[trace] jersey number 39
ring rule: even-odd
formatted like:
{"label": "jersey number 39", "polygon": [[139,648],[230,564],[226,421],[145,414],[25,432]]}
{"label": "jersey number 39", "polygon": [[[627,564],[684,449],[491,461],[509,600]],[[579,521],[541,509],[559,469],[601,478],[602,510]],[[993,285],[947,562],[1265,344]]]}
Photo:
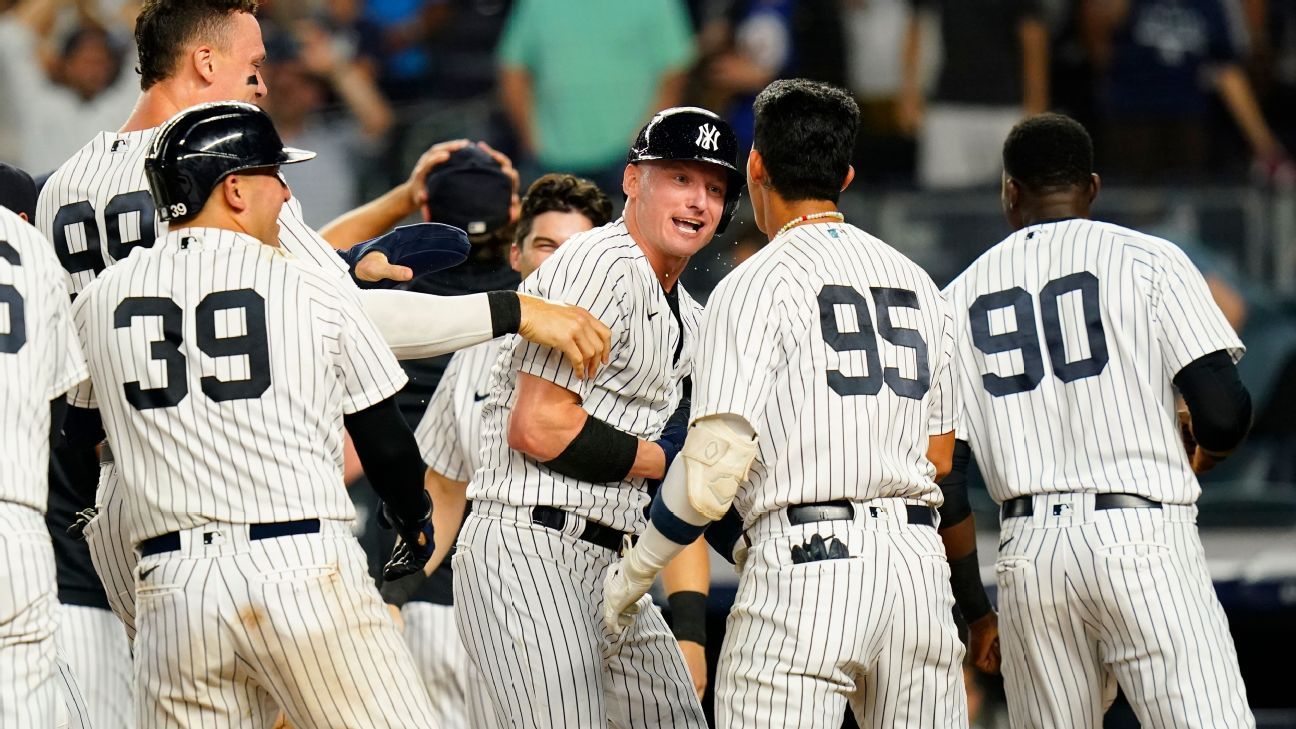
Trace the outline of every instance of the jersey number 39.
{"label": "jersey number 39", "polygon": [[[211,293],[202,299],[196,309],[197,348],[212,358],[247,356],[248,377],[236,380],[222,380],[212,374],[200,377],[201,389],[206,396],[216,401],[259,398],[271,385],[264,298],[252,288]],[[137,380],[123,384],[126,399],[138,410],[175,406],[187,396],[189,389],[186,373],[187,361],[181,347],[183,340],[183,311],[172,299],[161,297],[129,297],[121,301],[114,313],[114,327],[129,328],[135,318],[160,317],[164,339],[149,342],[151,359],[165,363],[167,385],[163,387],[145,388]],[[221,337],[217,335],[217,312],[242,309],[246,332],[242,335]]]}

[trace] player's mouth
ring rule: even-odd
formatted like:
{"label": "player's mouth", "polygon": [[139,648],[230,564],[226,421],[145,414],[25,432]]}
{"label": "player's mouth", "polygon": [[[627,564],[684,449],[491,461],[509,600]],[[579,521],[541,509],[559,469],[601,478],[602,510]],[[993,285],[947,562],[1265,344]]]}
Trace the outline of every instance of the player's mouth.
{"label": "player's mouth", "polygon": [[699,220],[691,218],[685,218],[673,217],[672,222],[677,230],[686,235],[695,235],[699,233],[704,224]]}

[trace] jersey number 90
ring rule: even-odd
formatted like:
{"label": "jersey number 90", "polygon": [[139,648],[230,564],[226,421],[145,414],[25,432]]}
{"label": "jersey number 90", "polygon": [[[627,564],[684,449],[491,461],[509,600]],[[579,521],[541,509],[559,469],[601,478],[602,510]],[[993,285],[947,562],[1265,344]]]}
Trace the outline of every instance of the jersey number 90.
{"label": "jersey number 90", "polygon": [[[1039,293],[1039,316],[1053,373],[1065,383],[1101,374],[1110,358],[1099,306],[1099,279],[1091,272],[1081,271],[1049,281]],[[1020,350],[1023,364],[1023,372],[1006,376],[990,373],[982,374],[983,385],[992,396],[999,397],[1034,390],[1044,378],[1045,372],[1032,295],[1019,286],[1006,290],[982,295],[975,300],[969,310],[972,340],[979,350],[988,355]],[[1083,318],[1083,331],[1087,340],[1089,357],[1068,362],[1060,310],[1060,300],[1064,295],[1079,292]],[[996,333],[990,332],[990,312],[1009,308],[1013,311],[1014,329]]]}
{"label": "jersey number 90", "polygon": [[[929,361],[927,344],[917,330],[895,326],[891,320],[891,309],[896,308],[919,309],[918,296],[912,291],[896,288],[874,287],[870,289],[877,314],[876,332],[865,296],[852,287],[841,285],[826,285],[817,293],[821,330],[825,343],[836,352],[860,351],[864,353],[868,375],[859,376],[844,375],[840,370],[828,370],[827,385],[841,396],[878,395],[884,382],[897,396],[921,400],[929,388]],[[898,347],[914,350],[916,378],[905,378],[897,367],[881,367],[878,334],[886,341]],[[859,331],[841,332],[837,319],[836,306],[853,307]]]}
{"label": "jersey number 90", "polygon": [[[196,309],[197,348],[212,358],[247,356],[248,378],[236,380],[222,380],[211,374],[199,378],[204,395],[216,401],[259,398],[271,385],[264,298],[252,288],[211,293],[202,299]],[[181,347],[183,340],[183,311],[172,299],[161,297],[130,297],[121,301],[114,313],[114,327],[128,329],[136,318],[159,317],[162,323],[163,339],[149,342],[151,359],[165,363],[167,385],[163,387],[145,388],[137,380],[123,384],[125,398],[138,410],[176,406],[187,396],[189,388],[186,372],[187,362]],[[217,312],[242,309],[246,333],[236,336],[218,337],[216,329]]]}

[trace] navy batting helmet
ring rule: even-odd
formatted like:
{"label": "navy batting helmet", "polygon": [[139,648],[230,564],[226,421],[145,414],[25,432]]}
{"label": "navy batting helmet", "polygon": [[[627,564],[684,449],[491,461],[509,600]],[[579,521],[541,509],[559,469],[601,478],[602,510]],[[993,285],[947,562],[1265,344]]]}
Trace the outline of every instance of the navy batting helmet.
{"label": "navy batting helmet", "polygon": [[746,174],[739,170],[739,150],[737,138],[729,124],[713,112],[699,107],[675,107],[658,112],[639,133],[627,157],[629,163],[656,160],[691,160],[718,165],[726,170],[728,177],[724,209],[716,230],[717,234],[723,233],[736,212]]}
{"label": "navy batting helmet", "polygon": [[284,146],[268,115],[255,105],[238,102],[215,102],[192,107],[181,112],[168,121],[156,135],[145,158],[145,171],[159,215],[163,220],[183,219],[196,214],[202,209],[211,193],[227,175],[246,170],[300,162],[313,158],[316,153]]}

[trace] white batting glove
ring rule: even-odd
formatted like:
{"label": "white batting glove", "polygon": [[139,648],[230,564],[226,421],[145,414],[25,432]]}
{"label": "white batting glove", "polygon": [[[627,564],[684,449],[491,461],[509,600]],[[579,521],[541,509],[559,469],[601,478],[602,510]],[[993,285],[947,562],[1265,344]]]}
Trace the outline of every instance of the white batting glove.
{"label": "white batting glove", "polygon": [[620,636],[622,632],[633,624],[640,609],[639,600],[650,590],[654,580],[652,575],[636,577],[632,575],[633,570],[627,570],[633,550],[630,555],[610,567],[605,577],[603,611],[605,625],[614,636]]}

